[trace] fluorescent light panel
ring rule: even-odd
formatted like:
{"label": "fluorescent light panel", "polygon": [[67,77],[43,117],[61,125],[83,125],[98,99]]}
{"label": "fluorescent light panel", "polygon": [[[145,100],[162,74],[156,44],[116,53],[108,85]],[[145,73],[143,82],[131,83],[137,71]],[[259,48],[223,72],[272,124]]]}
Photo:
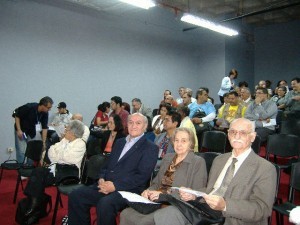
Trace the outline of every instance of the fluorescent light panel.
{"label": "fluorescent light panel", "polygon": [[151,0],[119,0],[119,1],[129,4],[133,5],[137,7],[143,8],[144,9],[148,9],[155,6],[155,3]]}
{"label": "fluorescent light panel", "polygon": [[232,29],[225,27],[221,25],[216,24],[212,22],[196,16],[186,13],[184,13],[181,19],[181,21],[182,21],[193,24],[199,26],[215,31],[229,36],[233,36],[238,35],[238,32]]}

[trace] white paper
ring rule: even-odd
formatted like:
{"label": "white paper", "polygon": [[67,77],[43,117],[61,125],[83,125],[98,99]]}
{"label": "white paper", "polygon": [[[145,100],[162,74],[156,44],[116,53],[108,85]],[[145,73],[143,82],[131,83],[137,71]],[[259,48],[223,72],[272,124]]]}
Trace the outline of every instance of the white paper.
{"label": "white paper", "polygon": [[275,126],[276,124],[276,119],[270,119],[269,123],[265,122],[267,121],[262,121],[263,127],[271,126]]}
{"label": "white paper", "polygon": [[138,202],[142,203],[155,204],[159,204],[161,203],[156,203],[152,201],[148,200],[150,199],[145,198],[140,195],[134,193],[123,191],[119,191],[119,192],[122,196],[124,198],[131,202]]}
{"label": "white paper", "polygon": [[194,195],[198,197],[201,197],[206,195],[206,193],[202,192],[189,189],[176,187],[171,187],[171,189],[173,189],[183,191]]}

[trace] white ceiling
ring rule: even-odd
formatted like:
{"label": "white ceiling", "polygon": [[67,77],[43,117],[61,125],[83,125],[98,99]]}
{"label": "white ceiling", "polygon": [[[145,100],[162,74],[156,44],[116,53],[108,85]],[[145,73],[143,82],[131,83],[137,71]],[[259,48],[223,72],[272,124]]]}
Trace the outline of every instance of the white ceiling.
{"label": "white ceiling", "polygon": [[[228,19],[241,20],[246,23],[256,26],[260,26],[291,21],[300,19],[300,0],[156,0],[157,6],[173,12],[175,16],[183,13],[188,12],[216,21],[216,22]],[[141,9],[139,9],[117,0],[67,0],[67,1],[108,13],[121,14],[135,13]],[[244,16],[251,13],[258,13],[258,15]],[[268,12],[260,13],[263,10]],[[237,19],[240,16],[244,18]]]}

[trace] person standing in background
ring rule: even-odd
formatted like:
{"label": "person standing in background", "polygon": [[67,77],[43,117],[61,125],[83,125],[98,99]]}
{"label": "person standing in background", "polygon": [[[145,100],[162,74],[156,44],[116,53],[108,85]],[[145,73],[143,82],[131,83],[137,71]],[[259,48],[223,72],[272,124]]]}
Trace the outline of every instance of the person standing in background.
{"label": "person standing in background", "polygon": [[[28,103],[15,109],[13,116],[15,119],[15,138],[16,158],[19,163],[21,163],[24,161],[25,153],[28,141],[35,140],[42,140],[45,148],[46,141],[48,128],[47,123],[48,125],[48,113],[51,109],[54,101],[50,97],[46,96],[41,99],[39,103]],[[31,161],[26,163],[32,163]]]}
{"label": "person standing in background", "polygon": [[224,94],[229,92],[229,91],[234,89],[234,85],[235,85],[234,81],[237,77],[238,75],[238,71],[236,69],[232,69],[229,73],[229,75],[223,78],[222,81],[220,89],[218,93],[220,100],[223,105],[224,102],[223,94],[224,96]]}

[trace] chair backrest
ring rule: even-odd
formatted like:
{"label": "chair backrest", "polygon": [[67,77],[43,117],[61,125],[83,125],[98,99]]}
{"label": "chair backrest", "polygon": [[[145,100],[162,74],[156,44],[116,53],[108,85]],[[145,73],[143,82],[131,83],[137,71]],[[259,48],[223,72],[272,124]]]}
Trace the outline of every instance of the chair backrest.
{"label": "chair backrest", "polygon": [[218,111],[222,106],[224,104],[219,103],[221,104],[215,104],[214,107],[216,111],[217,114],[218,112]]}
{"label": "chair backrest", "polygon": [[267,143],[267,149],[266,147],[267,153],[267,159],[269,159],[270,154],[281,157],[288,157],[299,156],[300,150],[300,139],[298,136],[290,134],[272,134],[274,135],[269,135]]}
{"label": "chair backrest", "polygon": [[202,142],[202,144],[200,150],[201,152],[203,149],[204,148],[208,150],[206,151],[213,152],[225,153],[225,152],[227,136],[224,132],[220,131],[207,131],[203,133]]}
{"label": "chair backrest", "polygon": [[298,136],[299,138],[300,136],[300,119],[289,119],[281,122],[280,129],[280,133],[283,134],[293,134]]}
{"label": "chair backrest", "polygon": [[41,160],[43,148],[43,142],[40,140],[31,140],[33,141],[29,141],[27,144],[25,155],[25,157],[37,162]]}
{"label": "chair backrest", "polygon": [[293,163],[292,166],[290,182],[290,186],[289,199],[290,202],[294,202],[294,200],[295,190],[300,191],[300,161],[296,163]]}
{"label": "chair backrest", "polygon": [[261,139],[260,136],[256,135],[256,137],[254,141],[252,143],[251,147],[256,154],[259,154],[260,152],[261,143]]}
{"label": "chair backrest", "polygon": [[87,162],[87,177],[91,179],[95,180],[99,178],[99,175],[100,171],[107,159],[107,157],[103,155],[99,154],[97,155],[95,155],[91,156]]}
{"label": "chair backrest", "polygon": [[214,160],[217,156],[221,155],[221,153],[215,152],[200,152],[195,154],[197,154],[197,155],[202,157],[202,159],[203,157],[206,163],[207,173],[208,174],[209,174],[212,164]]}

